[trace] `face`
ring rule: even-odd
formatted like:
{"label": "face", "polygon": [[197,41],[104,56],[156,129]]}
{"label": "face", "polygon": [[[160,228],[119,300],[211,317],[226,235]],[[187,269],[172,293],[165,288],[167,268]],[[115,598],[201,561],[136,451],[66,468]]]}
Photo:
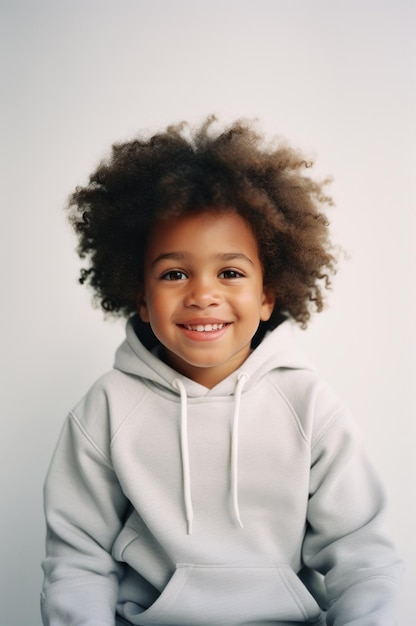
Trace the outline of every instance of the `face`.
{"label": "face", "polygon": [[150,239],[145,258],[144,293],[138,296],[138,311],[143,321],[149,322],[155,335],[165,347],[167,363],[180,373],[209,388],[214,386],[239,367],[250,353],[250,344],[260,322],[270,319],[275,300],[264,291],[262,267],[259,258],[256,239],[247,223],[236,213],[205,212],[200,214],[163,221],[157,225]]}

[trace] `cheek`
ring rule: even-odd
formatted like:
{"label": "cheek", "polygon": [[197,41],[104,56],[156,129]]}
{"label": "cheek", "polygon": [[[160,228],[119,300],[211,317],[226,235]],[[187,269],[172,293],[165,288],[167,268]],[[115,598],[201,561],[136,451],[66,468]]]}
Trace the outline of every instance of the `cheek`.
{"label": "cheek", "polygon": [[249,290],[244,291],[240,294],[239,299],[240,303],[245,306],[250,307],[251,310],[261,307],[264,300],[264,295],[262,285],[256,284]]}
{"label": "cheek", "polygon": [[147,309],[149,318],[151,322],[156,323],[159,321],[162,321],[168,317],[170,312],[172,308],[172,300],[166,294],[162,292],[157,291],[148,294],[146,302],[147,302]]}
{"label": "cheek", "polygon": [[163,315],[163,310],[166,308],[164,299],[162,294],[157,290],[148,285],[145,284],[144,293],[139,295],[137,302],[137,309],[142,321],[151,323],[161,315]]}

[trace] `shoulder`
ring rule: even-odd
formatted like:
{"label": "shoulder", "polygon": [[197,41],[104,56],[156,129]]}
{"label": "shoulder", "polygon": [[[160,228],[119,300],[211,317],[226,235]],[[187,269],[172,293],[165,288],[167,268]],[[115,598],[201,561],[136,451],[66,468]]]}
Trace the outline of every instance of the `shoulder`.
{"label": "shoulder", "polygon": [[125,419],[151,391],[140,377],[123,373],[115,368],[98,379],[71,411],[71,415],[90,436],[95,439],[101,437],[105,430],[110,440]]}
{"label": "shoulder", "polygon": [[295,416],[306,438],[312,445],[332,423],[336,422],[338,418],[348,412],[345,404],[327,382],[323,379],[312,369],[301,369],[279,368],[270,372],[267,378],[269,384],[285,401]]}

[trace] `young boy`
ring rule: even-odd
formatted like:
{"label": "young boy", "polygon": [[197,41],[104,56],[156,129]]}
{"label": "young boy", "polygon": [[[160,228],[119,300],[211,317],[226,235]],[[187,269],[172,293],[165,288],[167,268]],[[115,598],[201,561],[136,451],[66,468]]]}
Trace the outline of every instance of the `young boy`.
{"label": "young boy", "polygon": [[341,402],[313,370],[296,345],[293,329],[296,322],[305,328],[313,309],[321,311],[324,293],[336,264],[322,207],[330,202],[321,185],[304,175],[305,160],[288,146],[267,146],[248,124],[236,123],[224,132],[213,133],[211,119],[192,134],[181,124],[155,136],[114,146],[111,158],[99,166],[86,187],[76,189],[69,202],[70,218],[79,236],[79,255],[89,258],[89,268],[82,270],[82,281],[92,285],[105,311],[128,316],[126,339],[116,353],[114,369],[98,381],[68,417],[46,480],[45,501],[48,530],[42,610],[44,625],[56,626],[167,625],[171,626],[314,625],[392,626],[395,622],[395,602],[399,564],[383,525],[385,503],[381,486],[362,449],[357,429]]}

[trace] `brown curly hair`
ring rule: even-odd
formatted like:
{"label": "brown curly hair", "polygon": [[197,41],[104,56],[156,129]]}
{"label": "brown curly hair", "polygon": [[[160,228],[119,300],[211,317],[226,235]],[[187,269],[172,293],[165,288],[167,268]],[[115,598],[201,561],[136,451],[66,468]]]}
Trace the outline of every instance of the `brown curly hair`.
{"label": "brown curly hair", "polygon": [[215,119],[212,115],[198,128],[193,130],[184,122],[148,138],[137,138],[129,142],[114,144],[109,158],[101,162],[85,187],[77,187],[68,202],[69,218],[79,238],[78,252],[81,258],[88,258],[90,267],[81,270],[80,282],[91,285],[105,312],[128,316],[136,311],[137,294],[142,290],[144,253],[151,231],[159,220],[205,210],[236,211],[249,223],[258,242],[259,254],[264,273],[264,286],[276,296],[276,305],[269,325],[276,326],[283,318],[290,316],[305,328],[313,310],[321,311],[324,303],[324,290],[330,287],[330,276],[336,272],[336,257],[329,238],[328,222],[322,208],[333,201],[322,191],[328,180],[317,182],[306,176],[304,170],[311,166],[300,153],[284,144],[267,144],[250,122],[237,121],[223,131],[213,132]]}

